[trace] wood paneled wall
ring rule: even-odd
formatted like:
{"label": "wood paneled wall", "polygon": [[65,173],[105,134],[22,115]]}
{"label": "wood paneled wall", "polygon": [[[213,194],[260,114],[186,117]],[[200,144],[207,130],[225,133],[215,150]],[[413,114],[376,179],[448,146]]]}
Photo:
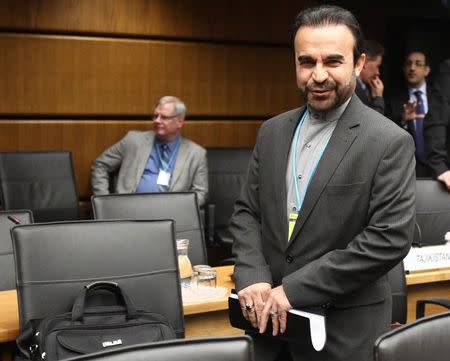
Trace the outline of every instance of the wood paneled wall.
{"label": "wood paneled wall", "polygon": [[241,41],[252,43],[263,43],[284,44],[288,42],[290,26],[297,13],[304,8],[319,2],[314,0],[280,0],[275,2],[270,0],[224,0],[220,1],[202,0],[1,0],[0,5],[1,22],[0,27],[10,29],[65,32],[72,33],[106,33],[171,38]]}
{"label": "wood paneled wall", "polygon": [[256,116],[264,117],[297,106],[299,102],[292,57],[288,48],[236,46],[186,42],[118,39],[91,37],[49,36],[22,34],[3,34],[0,41],[8,51],[0,58],[0,69],[7,69],[0,84],[0,113],[7,114],[46,115],[50,114],[67,115],[97,115],[148,116],[153,110],[154,104],[162,95],[173,94],[179,96],[187,104],[190,117],[203,116]]}
{"label": "wood paneled wall", "polygon": [[268,0],[226,0],[219,2],[199,0],[4,0],[0,4],[0,151],[69,150],[73,153],[80,197],[86,201],[90,195],[90,164],[103,150],[124,136],[127,130],[149,128],[148,119],[156,101],[163,95],[175,95],[187,102],[188,119],[183,130],[184,135],[206,147],[253,146],[259,125],[270,116],[298,106],[302,103],[296,88],[293,61],[289,45],[289,29],[297,12],[318,2],[311,0],[282,0],[275,3]]}

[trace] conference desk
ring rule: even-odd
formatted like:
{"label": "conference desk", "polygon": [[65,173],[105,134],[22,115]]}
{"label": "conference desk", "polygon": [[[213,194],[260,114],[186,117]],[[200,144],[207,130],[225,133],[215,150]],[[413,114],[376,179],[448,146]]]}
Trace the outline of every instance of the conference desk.
{"label": "conference desk", "polygon": [[[185,317],[185,332],[187,338],[218,336],[225,336],[242,334],[242,331],[233,328],[229,325],[227,311],[228,305],[226,296],[218,299],[194,303],[187,303],[183,305]],[[420,271],[408,274],[406,277],[408,288],[408,322],[415,320],[415,301],[422,298],[429,297],[445,297],[450,298],[450,268],[427,271]],[[14,341],[19,331],[18,311],[16,291],[0,291],[0,343],[4,343]],[[233,266],[216,267],[217,273],[217,284],[230,290],[234,285],[230,277],[233,270]],[[427,306],[426,313],[430,314],[442,312],[443,308],[436,306]]]}
{"label": "conference desk", "polygon": [[[450,298],[450,268],[446,268],[444,269],[440,269],[419,271],[415,271],[408,274],[406,276],[408,295],[407,299],[408,305],[407,322],[415,321],[416,313],[416,301],[422,299],[430,297]],[[434,305],[427,305],[425,314],[429,315],[446,311],[446,309],[442,307]]]}
{"label": "conference desk", "polygon": [[[242,334],[242,331],[233,328],[229,325],[227,312],[228,306],[228,294],[224,297],[212,300],[193,303],[185,303],[183,307],[185,318],[185,331],[186,337],[192,338],[194,337],[223,336]],[[0,343],[4,343],[14,341],[18,334],[19,330],[19,326],[17,296],[16,290],[0,291]],[[225,266],[223,267],[216,267],[217,273],[217,285],[231,290],[234,285],[230,277],[233,271],[233,266]]]}
{"label": "conference desk", "polygon": [[[224,336],[241,335],[245,332],[234,328],[229,324],[228,313],[228,293],[226,296],[214,300],[183,304],[185,325],[185,337],[192,338],[218,336]],[[228,291],[235,287],[231,277],[234,266],[225,266],[221,267],[214,267],[217,271],[217,286],[227,287]]]}

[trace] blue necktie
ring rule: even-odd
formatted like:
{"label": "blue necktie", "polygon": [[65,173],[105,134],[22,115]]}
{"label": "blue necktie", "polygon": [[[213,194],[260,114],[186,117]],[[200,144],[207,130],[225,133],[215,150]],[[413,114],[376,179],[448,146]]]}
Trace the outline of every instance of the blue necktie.
{"label": "blue necktie", "polygon": [[166,144],[161,144],[161,151],[162,159],[166,165],[167,164],[168,164],[170,159],[169,154],[169,146]]}
{"label": "blue necktie", "polygon": [[423,131],[423,122],[424,118],[423,117],[425,114],[425,110],[423,102],[422,93],[420,90],[413,92],[417,99],[416,112],[417,115],[423,115],[415,119],[415,130],[416,152],[416,156],[418,160],[425,164],[426,163],[425,158],[424,142]]}
{"label": "blue necktie", "polygon": [[[161,161],[164,162],[165,165],[169,165],[170,158],[169,153],[169,146],[166,144],[161,144]],[[160,192],[167,192],[169,189],[169,187],[164,185],[159,185],[159,188]],[[164,171],[169,171],[169,169],[165,169],[161,163],[161,169],[166,170]]]}

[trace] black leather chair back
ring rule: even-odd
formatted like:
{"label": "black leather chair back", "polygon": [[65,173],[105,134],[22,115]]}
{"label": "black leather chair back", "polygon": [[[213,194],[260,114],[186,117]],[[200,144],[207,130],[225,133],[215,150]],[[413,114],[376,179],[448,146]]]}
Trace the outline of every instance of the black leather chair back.
{"label": "black leather chair back", "polygon": [[84,285],[101,280],[118,282],[129,295],[139,309],[160,313],[167,317],[180,337],[184,334],[184,323],[178,272],[173,220],[162,221],[95,221],[48,223],[17,226],[12,229],[12,235],[16,266],[20,324],[21,328],[31,319],[37,319],[70,311],[75,297]]}
{"label": "black leather chair back", "polygon": [[424,246],[441,244],[445,243],[444,237],[446,232],[450,230],[450,194],[446,189],[441,182],[431,179],[419,179],[416,180],[416,220],[419,231],[416,236],[415,243]]}
{"label": "black leather chair back", "polygon": [[17,224],[28,224],[33,222],[32,212],[28,210],[17,210],[15,211],[0,211],[0,291],[6,290],[15,289],[15,268],[12,243],[10,229]]}
{"label": "black leather chair back", "polygon": [[240,194],[242,186],[246,179],[248,165],[252,152],[253,148],[209,148],[207,154],[208,160],[209,182],[209,203],[215,204],[215,227],[218,229],[223,228],[227,228],[230,219],[234,209],[234,203]]}
{"label": "black leather chair back", "polygon": [[[242,186],[246,179],[248,166],[253,148],[209,148],[207,153],[209,172],[209,193],[207,210],[208,238],[210,243],[221,246],[225,246],[224,251],[231,248],[232,243],[232,236],[228,229],[229,223],[234,210],[234,204],[240,194]],[[226,260],[225,263],[232,263],[231,260]]]}
{"label": "black leather chair back", "polygon": [[74,358],[69,360],[73,361],[147,361],[151,360],[172,361],[255,361],[254,357],[253,344],[251,338],[247,336],[241,336],[239,337],[196,339],[192,339],[176,340],[152,343],[102,352]]}
{"label": "black leather chair back", "polygon": [[395,329],[381,336],[376,340],[374,348],[374,361],[381,361],[448,361],[450,353],[450,312],[420,319]]}
{"label": "black leather chair back", "polygon": [[8,210],[21,209],[30,209],[33,213],[35,222],[43,222],[69,220],[75,220],[79,219],[78,197],[73,169],[71,152],[12,152],[10,153],[0,153],[0,179],[1,201],[4,208]]}
{"label": "black leather chair back", "polygon": [[398,323],[402,324],[406,323],[407,317],[407,287],[404,266],[402,261],[387,273],[389,283],[391,288],[392,298],[392,323]]}
{"label": "black leather chair back", "polygon": [[144,193],[122,194],[99,195],[91,197],[94,219],[147,219],[151,220],[162,219],[174,219],[177,239],[189,239],[190,242],[188,251],[190,260],[193,265],[207,263],[207,259],[204,236],[195,192],[169,192],[167,193]]}

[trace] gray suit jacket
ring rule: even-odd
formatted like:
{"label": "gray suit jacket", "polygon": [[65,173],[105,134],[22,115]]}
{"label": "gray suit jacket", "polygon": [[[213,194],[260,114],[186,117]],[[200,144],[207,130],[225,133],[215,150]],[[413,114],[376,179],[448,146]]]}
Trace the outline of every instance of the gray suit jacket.
{"label": "gray suit jacket", "polygon": [[[237,257],[234,276],[237,290],[258,282],[268,282],[275,286],[282,284],[291,305],[296,308],[321,306],[328,310],[328,338],[326,349],[330,350],[333,360],[357,360],[360,355],[355,350],[365,346],[365,354],[371,350],[364,340],[370,327],[379,333],[388,327],[390,315],[380,318],[379,314],[371,311],[371,306],[385,301],[389,296],[389,288],[385,274],[407,254],[411,244],[415,220],[414,145],[411,137],[387,118],[362,104],[354,95],[340,119],[311,181],[291,238],[288,243],[288,225],[286,212],[286,169],[291,142],[300,116],[305,111],[304,107],[282,114],[265,122],[260,130],[249,168],[247,181],[237,202],[231,222],[231,231],[234,237],[233,253]],[[354,320],[356,309],[362,310],[362,319]],[[322,351],[316,359],[329,360]],[[370,324],[357,325],[366,321]]]}
{"label": "gray suit jacket", "polygon": [[[92,173],[92,177],[91,182],[93,193],[97,195],[109,193],[110,185],[110,173],[118,173],[117,182],[115,186],[115,192],[120,193],[134,193],[140,181],[153,146],[155,135],[153,131],[130,131],[123,139],[109,148],[98,157],[94,162],[91,169]],[[206,154],[206,150],[197,144],[185,138],[181,138],[181,142],[170,183],[169,191],[193,191],[197,193],[198,202],[200,206],[204,205],[208,192],[208,175]]]}

